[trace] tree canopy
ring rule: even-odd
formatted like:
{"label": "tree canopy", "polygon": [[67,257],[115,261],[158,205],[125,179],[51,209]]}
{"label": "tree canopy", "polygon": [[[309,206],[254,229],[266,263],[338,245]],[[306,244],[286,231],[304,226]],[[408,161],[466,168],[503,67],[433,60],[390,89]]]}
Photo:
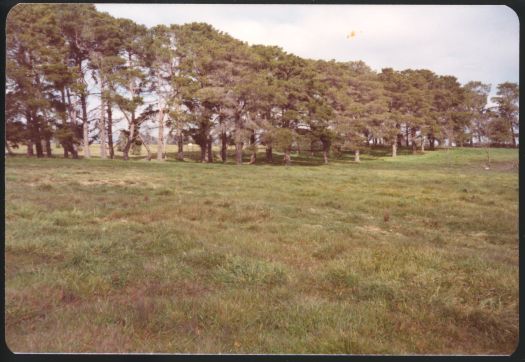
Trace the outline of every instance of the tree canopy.
{"label": "tree canopy", "polygon": [[[6,150],[26,145],[29,155],[52,156],[51,142],[60,144],[66,157],[78,158],[79,148],[84,148],[84,157],[90,157],[89,145],[94,142],[100,143],[101,157],[114,157],[113,133],[118,132],[118,149],[126,160],[131,147],[144,143],[141,127],[149,122],[157,128],[158,160],[166,159],[165,144],[171,136],[179,145],[179,158],[183,157],[183,144],[189,137],[201,148],[201,162],[214,162],[212,144],[221,144],[220,158],[225,163],[228,145],[235,145],[236,162],[241,164],[243,151],[251,151],[253,164],[259,146],[265,147],[267,160],[273,160],[273,150],[282,153],[286,164],[291,162],[290,151],[306,146],[323,151],[325,163],[331,150],[355,152],[356,162],[361,149],[374,145],[392,146],[392,156],[396,156],[397,147],[409,147],[415,152],[426,145],[431,149],[439,145],[458,146],[487,144],[516,146],[519,135],[518,109],[519,89],[517,84],[508,82],[497,85],[497,94],[492,100],[494,108],[487,105],[491,86],[474,80],[462,86],[453,75],[438,75],[427,69],[408,69],[400,71],[389,68],[376,72],[361,61],[332,61],[304,59],[275,46],[249,45],[204,23],[195,23],[147,28],[127,19],[119,19],[98,11],[90,4],[21,4],[12,9],[7,20],[6,81]],[[122,120],[125,125],[114,131],[113,126]]]}

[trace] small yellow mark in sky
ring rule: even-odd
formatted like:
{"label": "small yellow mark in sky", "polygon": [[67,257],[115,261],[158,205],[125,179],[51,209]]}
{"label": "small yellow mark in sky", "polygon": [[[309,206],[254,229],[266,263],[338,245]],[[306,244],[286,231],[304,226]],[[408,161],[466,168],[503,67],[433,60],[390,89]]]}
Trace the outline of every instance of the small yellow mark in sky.
{"label": "small yellow mark in sky", "polygon": [[[350,39],[354,38],[357,34],[357,31],[353,30],[351,32],[347,34],[347,38]],[[358,33],[362,34],[363,32],[361,31]]]}

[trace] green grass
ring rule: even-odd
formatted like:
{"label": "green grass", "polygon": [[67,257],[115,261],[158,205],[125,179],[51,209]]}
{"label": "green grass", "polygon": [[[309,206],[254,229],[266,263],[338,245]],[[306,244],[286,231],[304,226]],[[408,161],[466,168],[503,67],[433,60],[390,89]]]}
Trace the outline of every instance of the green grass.
{"label": "green grass", "polygon": [[262,152],[258,165],[206,164],[170,161],[162,162],[44,159],[39,160],[16,156],[6,158],[6,242],[5,247],[6,341],[13,351],[54,352],[127,352],[436,354],[508,354],[516,350],[518,334],[518,193],[517,150],[492,149],[492,170],[484,170],[485,152],[478,149],[457,149],[388,158],[378,150],[363,153],[361,164],[353,163],[349,154],[324,167],[321,156],[294,155],[293,166],[264,165]]}

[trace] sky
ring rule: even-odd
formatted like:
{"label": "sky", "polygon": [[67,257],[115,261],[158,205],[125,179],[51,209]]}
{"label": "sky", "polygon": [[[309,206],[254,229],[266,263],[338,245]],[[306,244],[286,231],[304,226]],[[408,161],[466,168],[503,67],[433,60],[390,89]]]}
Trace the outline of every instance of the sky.
{"label": "sky", "polygon": [[108,12],[114,17],[127,18],[150,27],[160,24],[182,24],[190,22],[206,22],[218,29],[250,44],[278,45],[288,52],[306,58],[345,61],[361,60],[377,71],[388,66],[398,70],[408,69],[429,69],[440,75],[455,75],[462,84],[475,79],[492,85],[492,96],[497,84],[507,81],[519,83],[519,20],[513,10],[502,5],[283,5],[170,4],[96,4],[98,10]]}

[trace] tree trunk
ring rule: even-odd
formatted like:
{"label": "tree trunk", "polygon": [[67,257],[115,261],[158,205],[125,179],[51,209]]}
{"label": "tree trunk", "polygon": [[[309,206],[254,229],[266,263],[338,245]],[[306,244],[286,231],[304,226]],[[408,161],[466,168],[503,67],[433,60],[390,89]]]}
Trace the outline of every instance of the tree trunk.
{"label": "tree trunk", "polygon": [[89,125],[87,115],[87,110],[86,101],[84,96],[81,97],[81,98],[83,117],[83,153],[85,158],[90,158],[91,156],[89,146]]}
{"label": "tree trunk", "polygon": [[108,99],[107,106],[107,115],[108,119],[107,124],[107,135],[108,143],[109,157],[110,159],[114,159],[114,150],[112,132],[112,106],[110,101]]}
{"label": "tree trunk", "polygon": [[158,130],[157,149],[157,160],[161,161],[161,160],[165,159],[163,157],[164,152],[163,148],[164,142],[164,112],[163,107],[160,106],[160,101],[159,103],[159,111],[158,116],[159,126]]}
{"label": "tree trunk", "polygon": [[33,157],[34,155],[33,143],[31,140],[27,142],[27,156],[29,157]]}
{"label": "tree trunk", "polygon": [[74,159],[79,159],[77,146],[73,141],[70,145],[70,151],[72,154],[72,158]]}
{"label": "tree trunk", "polygon": [[354,162],[359,163],[360,161],[360,150],[355,150],[354,157]]}
{"label": "tree trunk", "polygon": [[423,135],[421,135],[421,152],[424,152],[424,149],[425,139]]}
{"label": "tree trunk", "polygon": [[40,140],[37,142],[35,142],[35,146],[36,152],[37,157],[39,158],[43,157],[43,153],[42,144]]}
{"label": "tree trunk", "polygon": [[408,127],[409,126],[405,127],[405,144],[408,149],[409,146],[409,131]]}
{"label": "tree trunk", "polygon": [[100,151],[100,155],[101,159],[106,159],[107,157],[106,146],[106,134],[105,115],[104,100],[102,94],[101,95],[100,113],[99,126],[99,131]]}
{"label": "tree trunk", "polygon": [[397,157],[397,142],[393,142],[392,145],[392,157]]}
{"label": "tree trunk", "polygon": [[129,161],[129,151],[131,147],[132,142],[134,141],[135,125],[133,121],[133,119],[129,129],[129,133],[128,138],[126,144],[123,149],[123,159],[127,161],[128,159]]}
{"label": "tree trunk", "polygon": [[512,124],[510,128],[511,132],[512,142],[514,148],[518,147],[517,146],[516,139],[514,132]]}
{"label": "tree trunk", "polygon": [[77,123],[76,120],[77,116],[76,107],[76,100],[74,105],[71,101],[71,95],[69,89],[70,88],[66,88],[68,104],[68,108],[69,112],[68,112],[70,119],[69,128],[72,134],[71,141],[69,144],[70,151],[72,155],[73,159],[78,159],[78,153],[76,145],[76,127]]}
{"label": "tree trunk", "polygon": [[5,140],[5,145],[9,156],[10,154],[11,156],[15,154],[14,153],[7,140]]}
{"label": "tree trunk", "polygon": [[429,139],[429,148],[432,152],[435,148],[435,139],[433,134],[431,134],[428,139]]}
{"label": "tree trunk", "polygon": [[235,120],[235,142],[236,162],[237,166],[242,164],[243,144],[241,137],[242,128],[240,115],[238,114],[237,113]]}
{"label": "tree trunk", "polygon": [[43,152],[41,139],[40,134],[39,126],[38,124],[34,124],[33,127],[33,141],[35,145],[36,153],[37,157],[43,157]]}
{"label": "tree trunk", "polygon": [[253,129],[250,138],[250,144],[252,149],[252,153],[251,155],[249,164],[255,164],[256,160],[257,147],[256,144],[255,132]]}
{"label": "tree trunk", "polygon": [[416,154],[417,152],[416,135],[416,129],[417,128],[413,127],[411,129],[411,138],[412,154]]}
{"label": "tree trunk", "polygon": [[185,160],[184,159],[183,143],[184,141],[182,132],[179,132],[177,136],[178,138],[178,148],[177,159],[181,161]]}
{"label": "tree trunk", "polygon": [[273,150],[271,145],[267,145],[266,148],[266,158],[267,162],[272,163],[273,163]]}
{"label": "tree trunk", "polygon": [[171,134],[171,130],[164,139],[163,146],[163,159],[166,160],[167,160],[167,147]]}
{"label": "tree trunk", "polygon": [[323,156],[324,164],[328,164],[328,160],[329,144],[328,142],[322,142],[323,148]]}
{"label": "tree trunk", "polygon": [[[80,99],[82,111],[83,131],[83,153],[85,158],[90,158],[91,156],[89,146],[89,124],[87,110],[86,95],[82,92],[80,95]],[[83,80],[84,78],[84,74],[82,71],[82,61],[77,61],[78,68],[79,74],[79,78]]]}
{"label": "tree trunk", "polygon": [[46,157],[52,157],[52,152],[51,141],[49,137],[45,139],[44,144],[46,153]]}
{"label": "tree trunk", "polygon": [[206,152],[207,148],[206,146],[206,142],[199,144],[200,150],[200,162],[205,163],[206,163]]}
{"label": "tree trunk", "polygon": [[145,147],[147,152],[147,160],[150,161],[152,157],[151,155],[151,151],[149,146],[140,135],[139,133],[138,136],[138,137],[142,143]]}
{"label": "tree trunk", "polygon": [[207,151],[208,161],[209,163],[213,163],[213,159],[212,142],[212,137],[210,134],[207,139]]}
{"label": "tree trunk", "polygon": [[[64,158],[69,158],[69,143],[68,139],[63,139],[61,142],[61,146],[62,144]],[[64,130],[67,129],[67,121],[65,112],[60,112],[60,116],[62,119],[62,126]],[[63,86],[60,90],[61,100],[64,107],[65,108],[66,107],[65,90]]]}
{"label": "tree trunk", "polygon": [[45,139],[41,139],[41,146],[44,153],[45,151],[46,155],[47,156],[48,156],[47,153],[47,143]]}
{"label": "tree trunk", "polygon": [[237,165],[241,165],[242,163],[242,153],[243,143],[238,141],[235,145],[236,149],[236,163]]}
{"label": "tree trunk", "polygon": [[226,163],[227,159],[227,136],[226,132],[222,132],[221,135],[221,159],[223,163]]}
{"label": "tree trunk", "polygon": [[61,144],[61,145],[63,149],[63,157],[65,158],[69,158],[69,154],[68,147],[67,143],[64,140]]}
{"label": "tree trunk", "polygon": [[286,166],[290,166],[291,165],[290,148],[288,148],[285,150],[284,159],[284,163]]}

